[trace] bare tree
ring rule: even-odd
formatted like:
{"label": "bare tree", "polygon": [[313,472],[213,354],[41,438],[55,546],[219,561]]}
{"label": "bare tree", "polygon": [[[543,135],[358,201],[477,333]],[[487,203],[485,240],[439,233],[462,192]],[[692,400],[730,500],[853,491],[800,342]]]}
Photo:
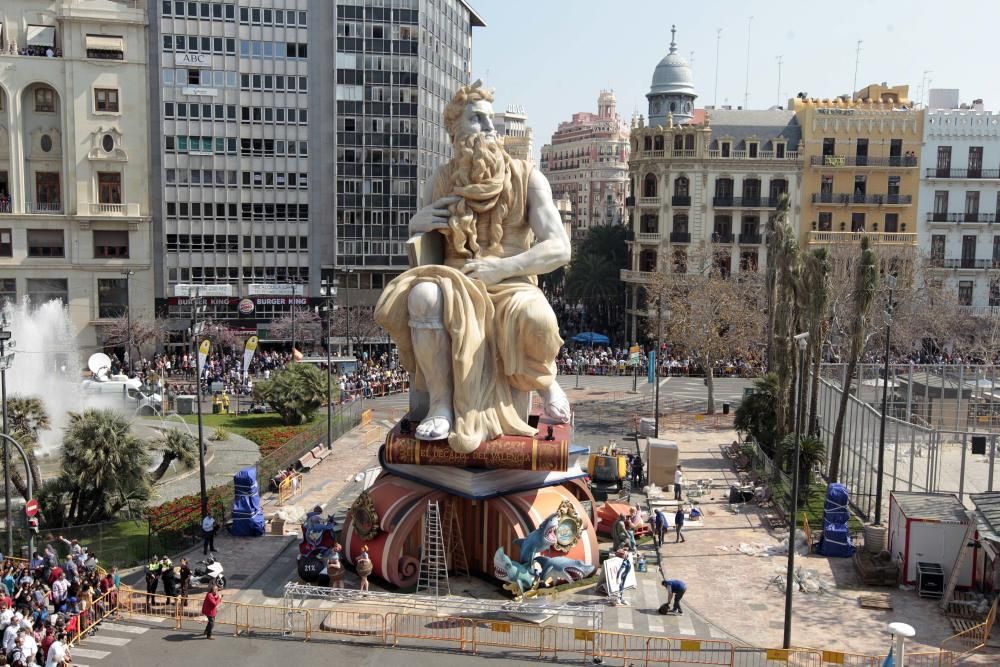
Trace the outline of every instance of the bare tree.
{"label": "bare tree", "polygon": [[338,308],[334,310],[331,319],[332,335],[350,338],[355,348],[361,344],[376,339],[382,339],[387,337],[387,332],[374,320],[374,308],[367,306],[356,306],[349,308]]}
{"label": "bare tree", "polygon": [[646,288],[650,310],[647,324],[654,337],[657,331],[657,311],[662,321],[664,340],[699,363],[706,370],[707,412],[712,415],[715,410],[713,371],[716,363],[729,357],[745,357],[762,346],[764,320],[761,303],[763,297],[760,277],[755,271],[730,276],[728,270],[729,255],[716,252],[705,243],[692,246],[691,251],[677,250],[673,256],[660,258],[657,271]]}
{"label": "bare tree", "polygon": [[319,315],[311,309],[294,307],[288,312],[273,321],[270,330],[271,337],[277,339],[286,339],[291,340],[294,336],[294,342],[308,342],[314,344],[322,339],[323,323]]}

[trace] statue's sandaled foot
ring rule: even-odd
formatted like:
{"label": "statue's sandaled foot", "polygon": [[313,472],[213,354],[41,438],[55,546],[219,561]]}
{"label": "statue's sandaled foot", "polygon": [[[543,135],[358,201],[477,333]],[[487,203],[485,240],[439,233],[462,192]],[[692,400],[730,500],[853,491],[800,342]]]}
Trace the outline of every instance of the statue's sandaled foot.
{"label": "statue's sandaled foot", "polygon": [[569,423],[571,416],[571,410],[567,396],[557,382],[553,381],[546,389],[538,391],[543,403],[543,410],[547,416],[559,423]]}
{"label": "statue's sandaled foot", "polygon": [[424,440],[440,440],[446,438],[451,431],[453,419],[453,415],[450,408],[440,408],[432,405],[428,412],[428,417],[422,420],[415,432],[417,439]]}

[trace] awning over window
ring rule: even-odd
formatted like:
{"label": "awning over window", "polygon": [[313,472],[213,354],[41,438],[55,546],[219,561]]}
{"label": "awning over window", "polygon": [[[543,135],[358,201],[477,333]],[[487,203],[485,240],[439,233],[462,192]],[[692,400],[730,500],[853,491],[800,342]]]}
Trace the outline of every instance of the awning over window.
{"label": "awning over window", "polygon": [[91,50],[124,52],[124,41],[122,37],[118,36],[92,35],[86,35],[86,50]]}
{"label": "awning over window", "polygon": [[27,46],[55,47],[55,27],[50,26],[32,25],[27,25]]}

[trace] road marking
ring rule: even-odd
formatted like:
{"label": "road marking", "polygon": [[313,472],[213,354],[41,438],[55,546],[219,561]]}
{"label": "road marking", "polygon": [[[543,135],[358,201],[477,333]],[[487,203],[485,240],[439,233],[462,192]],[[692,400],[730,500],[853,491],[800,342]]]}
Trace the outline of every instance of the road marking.
{"label": "road marking", "polygon": [[621,620],[617,624],[620,629],[625,630],[633,630],[634,626],[632,622]]}
{"label": "road marking", "polygon": [[130,638],[125,638],[100,635],[95,635],[87,638],[88,643],[94,643],[115,646],[124,646],[133,640]]}
{"label": "road marking", "polygon": [[690,616],[685,614],[678,614],[677,616],[679,633],[685,635],[696,635],[696,633],[693,622]]}
{"label": "road marking", "polygon": [[652,634],[658,634],[664,632],[664,626],[658,622],[654,622],[650,621],[648,625],[649,632]]}
{"label": "road marking", "polygon": [[109,622],[103,622],[100,627],[104,630],[133,634],[143,634],[149,631],[149,628],[125,625]]}
{"label": "road marking", "polygon": [[709,633],[712,638],[719,639],[729,639],[725,632],[718,628],[714,625],[709,625]]}
{"label": "road marking", "polygon": [[152,616],[143,614],[134,614],[130,617],[136,620],[147,623],[164,623],[167,619],[164,617]]}
{"label": "road marking", "polygon": [[74,658],[79,657],[91,658],[99,660],[104,658],[111,653],[108,651],[92,650],[74,646],[69,650]]}
{"label": "road marking", "polygon": [[558,615],[557,618],[557,622],[562,624],[571,625],[573,624],[573,620],[571,617],[564,615]]}

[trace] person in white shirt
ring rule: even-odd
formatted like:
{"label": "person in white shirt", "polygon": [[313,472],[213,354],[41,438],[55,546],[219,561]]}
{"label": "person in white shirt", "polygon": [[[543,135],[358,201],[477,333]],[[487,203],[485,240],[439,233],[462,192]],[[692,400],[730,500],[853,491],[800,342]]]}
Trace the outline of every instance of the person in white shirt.
{"label": "person in white shirt", "polygon": [[70,657],[65,643],[66,639],[65,633],[60,633],[57,639],[50,646],[46,658],[45,667],[59,667],[64,664]]}
{"label": "person in white shirt", "polygon": [[682,500],[682,491],[684,479],[682,470],[682,466],[678,464],[675,471],[674,480],[674,500]]}
{"label": "person in white shirt", "polygon": [[29,627],[24,633],[24,638],[22,644],[22,651],[27,658],[29,665],[35,665],[36,663],[35,657],[38,651],[38,643]]}
{"label": "person in white shirt", "polygon": [[[12,608],[5,608],[0,609],[0,627],[4,627],[8,626],[11,622],[14,612]],[[6,603],[0,603],[1,605]]]}
{"label": "person in white shirt", "polygon": [[14,649],[18,633],[21,628],[22,615],[19,613],[15,613],[10,624],[6,628],[3,635],[3,649],[6,654],[9,654]]}
{"label": "person in white shirt", "polygon": [[214,538],[216,522],[210,513],[204,517],[202,524],[203,540],[203,554],[207,555],[210,551],[215,552],[216,550],[214,546]]}

